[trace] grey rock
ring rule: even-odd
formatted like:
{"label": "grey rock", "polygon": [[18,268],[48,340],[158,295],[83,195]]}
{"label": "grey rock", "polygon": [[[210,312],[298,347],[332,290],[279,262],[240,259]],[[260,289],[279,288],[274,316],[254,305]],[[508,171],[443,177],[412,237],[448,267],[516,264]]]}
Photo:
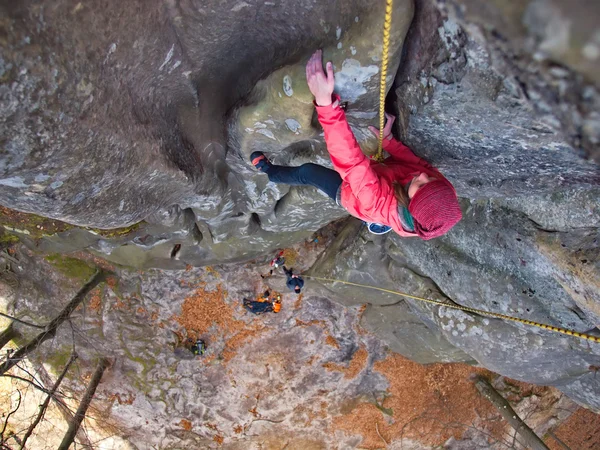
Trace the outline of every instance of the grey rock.
{"label": "grey rock", "polygon": [[[320,45],[337,70],[336,87],[348,104],[349,123],[366,153],[373,152],[375,142],[366,127],[377,123],[379,52],[382,15],[367,1],[358,0],[342,5],[302,1],[255,5],[244,2],[167,2],[161,9],[141,8],[134,2],[80,3],[62,0],[49,9],[33,1],[1,6],[8,31],[0,62],[3,152],[0,156],[0,204],[83,226],[110,228],[146,221],[128,235],[107,237],[79,228],[37,241],[23,237],[30,248],[48,252],[68,252],[85,249],[116,263],[133,267],[170,269],[249,260],[301,241],[345,212],[313,189],[273,185],[247,162],[252,150],[264,150],[276,163],[298,165],[309,161],[331,166],[304,79],[304,61]],[[395,2],[390,73],[397,72],[394,89],[398,137],[452,180],[460,198],[465,218],[448,235],[432,241],[368,236],[354,220],[341,232],[335,245],[313,267],[311,274],[378,286],[595,334],[600,320],[598,232],[600,185],[598,142],[598,58],[594,59],[598,6],[578,1],[567,8],[553,0],[490,2],[459,0],[446,2],[417,2],[413,26],[403,42],[413,15],[412,1]],[[356,336],[342,332],[355,305],[369,303],[360,323],[394,350],[421,362],[468,361],[523,381],[555,386],[584,406],[600,411],[600,386],[588,367],[600,365],[597,345],[515,323],[473,315],[345,285],[324,283],[310,299],[316,312],[340,318],[341,353],[325,352],[330,361],[346,361],[356,348]],[[160,386],[140,405],[163,416],[169,408],[206,415],[216,390],[226,385],[222,375],[207,367],[202,388],[195,385],[192,365],[154,347],[146,326],[107,307],[103,335],[121,334],[123,345],[110,351],[128,360],[121,366],[142,386],[174,364],[184,380],[177,386]],[[178,313],[171,303],[154,299],[184,294],[177,278],[151,273],[141,296],[168,317]],[[317,382],[338,384],[340,374],[320,373],[315,379],[295,366],[294,390],[309,394]],[[163,448],[176,447],[178,439],[197,446],[196,438],[166,429]],[[36,293],[26,305],[32,317],[44,314],[34,305],[45,297]],[[247,412],[232,390],[219,400]],[[367,390],[382,385],[378,378],[356,382]],[[201,396],[200,404],[188,404],[185,395]],[[290,329],[290,340],[300,341],[302,332]],[[173,335],[164,334],[161,343],[173,346]],[[298,351],[310,354],[322,350],[310,346]],[[250,381],[261,381],[265,374],[254,373]],[[131,422],[140,425],[147,418],[142,414]],[[341,389],[357,394],[356,384]],[[566,33],[565,20],[574,24]]]}

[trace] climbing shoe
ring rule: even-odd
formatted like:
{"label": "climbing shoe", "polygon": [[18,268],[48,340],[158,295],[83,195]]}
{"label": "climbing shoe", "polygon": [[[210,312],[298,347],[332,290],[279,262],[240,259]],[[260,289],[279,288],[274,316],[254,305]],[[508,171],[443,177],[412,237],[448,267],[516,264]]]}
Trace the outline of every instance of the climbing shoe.
{"label": "climbing shoe", "polygon": [[381,224],[365,222],[370,233],[377,235],[382,235],[387,233],[391,231],[393,229],[389,226]]}
{"label": "climbing shoe", "polygon": [[271,166],[271,163],[264,154],[265,153],[258,151],[254,151],[250,156],[250,161],[259,171],[263,172],[267,172]]}

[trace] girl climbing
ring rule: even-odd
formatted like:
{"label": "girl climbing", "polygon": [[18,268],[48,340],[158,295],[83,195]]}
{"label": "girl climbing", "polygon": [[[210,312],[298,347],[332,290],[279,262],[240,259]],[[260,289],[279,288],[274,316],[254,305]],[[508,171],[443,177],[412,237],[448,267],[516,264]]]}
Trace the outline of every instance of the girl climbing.
{"label": "girl climbing", "polygon": [[[324,130],[326,144],[335,170],[311,163],[296,167],[287,167],[272,164],[262,152],[253,152],[250,158],[255,167],[268,175],[270,181],[292,185],[311,185],[324,192],[352,215],[368,223],[369,230],[376,234],[383,234],[392,230],[404,237],[418,236],[426,240],[441,236],[450,230],[462,217],[461,212],[453,186],[440,172],[424,160],[414,155],[410,149],[392,137],[391,130],[394,118],[386,114],[387,122],[384,128],[383,149],[391,155],[381,163],[368,159],[362,152],[348,124],[338,96],[333,94],[335,81],[332,63],[328,61],[325,73],[322,64],[322,53],[319,49],[312,56],[306,66],[307,83],[314,98],[319,121]],[[370,126],[371,131],[378,136],[379,131]]]}

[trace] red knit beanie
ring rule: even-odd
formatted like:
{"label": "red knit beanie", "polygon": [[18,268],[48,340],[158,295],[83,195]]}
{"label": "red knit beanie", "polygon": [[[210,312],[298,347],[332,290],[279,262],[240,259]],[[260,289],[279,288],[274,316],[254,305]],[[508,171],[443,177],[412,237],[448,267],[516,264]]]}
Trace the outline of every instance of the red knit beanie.
{"label": "red knit beanie", "polygon": [[453,186],[446,179],[442,180],[435,180],[428,183],[419,188],[409,204],[409,211],[414,218],[415,231],[422,239],[426,240],[441,236],[450,230],[463,217],[460,208]]}

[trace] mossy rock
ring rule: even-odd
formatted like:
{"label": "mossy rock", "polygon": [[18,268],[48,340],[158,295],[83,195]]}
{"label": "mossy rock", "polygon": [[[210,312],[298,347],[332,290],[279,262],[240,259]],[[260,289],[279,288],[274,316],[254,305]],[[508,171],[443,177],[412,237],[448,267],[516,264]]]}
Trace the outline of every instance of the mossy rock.
{"label": "mossy rock", "polygon": [[128,234],[138,230],[143,223],[143,221],[136,223],[126,227],[111,229],[83,228],[100,235],[107,238],[122,237]]}
{"label": "mossy rock", "polygon": [[19,237],[16,235],[9,233],[4,232],[0,234],[0,248],[6,248],[10,246],[19,242]]}
{"label": "mossy rock", "polygon": [[72,347],[68,346],[62,346],[47,354],[43,362],[49,365],[54,373],[57,374],[61,372],[67,364],[72,353]]}
{"label": "mossy rock", "polygon": [[79,259],[74,258],[58,254],[53,254],[45,257],[48,262],[60,272],[68,277],[86,280],[90,279],[97,270],[84,261]]}
{"label": "mossy rock", "polygon": [[60,221],[43,217],[33,214],[19,212],[5,207],[0,206],[0,224],[9,230],[14,230],[15,232],[29,235],[34,238],[40,238],[47,235],[50,235],[65,231],[75,226]]}
{"label": "mossy rock", "polygon": [[60,221],[28,213],[24,213],[0,206],[0,224],[9,230],[28,235],[37,239],[45,236],[49,236],[75,228],[80,228],[102,236],[108,238],[122,237],[128,234],[138,230],[143,222],[139,222],[126,227],[111,229],[102,229],[87,227],[81,227]]}

